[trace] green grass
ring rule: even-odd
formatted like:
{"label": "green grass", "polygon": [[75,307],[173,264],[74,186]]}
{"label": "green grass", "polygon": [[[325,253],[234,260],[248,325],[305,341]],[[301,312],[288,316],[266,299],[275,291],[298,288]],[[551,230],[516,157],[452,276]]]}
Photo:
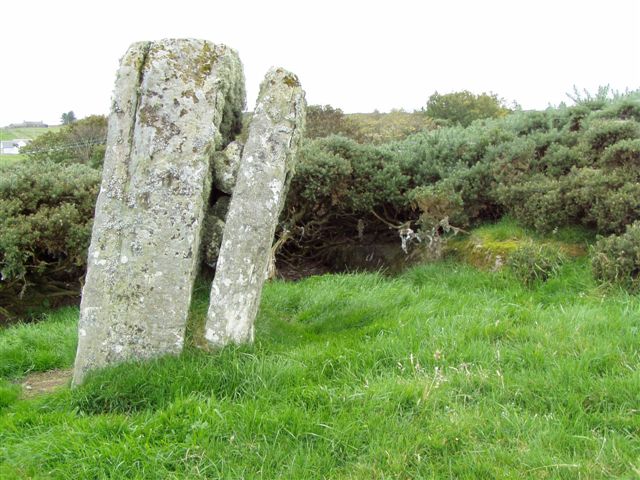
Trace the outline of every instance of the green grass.
{"label": "green grass", "polygon": [[28,157],[24,156],[26,155],[18,154],[13,155],[7,154],[0,154],[0,167],[11,165],[15,163],[23,160]]}
{"label": "green grass", "polygon": [[47,128],[30,127],[22,128],[7,128],[9,127],[0,128],[0,140],[25,139],[34,139],[43,134],[49,132],[57,132],[62,128],[61,124],[56,126],[51,126]]}
{"label": "green grass", "polygon": [[67,367],[73,362],[77,342],[76,337],[78,309],[73,307],[67,307],[50,314],[37,324],[20,324],[0,331],[0,378],[10,379],[19,378],[32,371],[39,372]]}
{"label": "green grass", "polygon": [[[60,130],[63,127],[59,125],[46,128],[0,128],[0,141],[16,139],[34,139],[43,134],[49,132],[55,132]],[[8,154],[0,154],[0,169],[4,166],[10,165],[27,158],[26,155],[18,154],[14,155]]]}
{"label": "green grass", "polygon": [[[75,347],[76,308],[53,313],[45,322],[0,330],[0,360],[4,380],[4,408],[0,413],[0,478],[112,478],[137,479],[218,478],[324,478],[351,479],[392,478],[637,478],[640,473],[640,299],[618,291],[603,294],[592,282],[586,258],[569,261],[553,279],[526,289],[507,273],[492,273],[449,262],[414,268],[396,279],[369,274],[316,276],[297,283],[271,282],[265,287],[254,346],[230,347],[209,355],[190,346],[183,355],[110,368],[89,377],[84,386],[27,401],[17,399],[18,388],[9,382],[31,371],[71,365]],[[208,288],[198,285],[189,328],[196,331],[206,310]]]}
{"label": "green grass", "polygon": [[595,239],[595,233],[592,231],[580,226],[571,226],[560,228],[547,235],[542,235],[532,230],[521,226],[514,220],[508,217],[504,217],[495,223],[491,224],[486,224],[473,230],[473,234],[488,240],[499,241],[532,239],[542,241],[553,241],[565,243],[582,244],[587,244],[592,243]]}

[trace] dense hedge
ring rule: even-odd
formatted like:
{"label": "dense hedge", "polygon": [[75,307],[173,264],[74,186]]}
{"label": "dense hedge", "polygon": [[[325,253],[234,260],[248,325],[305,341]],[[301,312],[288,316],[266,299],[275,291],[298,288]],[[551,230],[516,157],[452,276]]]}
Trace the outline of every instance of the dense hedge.
{"label": "dense hedge", "polygon": [[[280,260],[291,262],[298,260],[325,262],[347,247],[369,243],[400,242],[399,233],[421,229],[433,233],[446,218],[451,225],[461,228],[509,215],[522,224],[543,232],[573,224],[585,226],[600,234],[620,234],[640,216],[640,91],[610,100],[601,99],[539,112],[516,112],[503,118],[476,121],[467,127],[455,126],[422,131],[401,140],[379,145],[361,143],[339,136],[307,139],[300,150],[297,167],[282,217]],[[32,154],[33,158],[0,171],[0,306],[6,311],[26,292],[62,297],[76,290],[84,270],[94,204],[100,175],[92,158],[64,160],[53,147],[48,158]],[[615,242],[601,246],[613,252]]]}
{"label": "dense hedge", "polygon": [[32,162],[24,161],[0,170],[0,318],[9,316],[9,312],[19,313],[47,299],[58,300],[77,295],[86,265],[86,256],[91,230],[95,201],[99,187],[100,171],[81,164],[61,165],[51,161]]}
{"label": "dense hedge", "polygon": [[[640,128],[640,94],[633,93],[621,98],[605,103],[593,111],[583,105],[548,110],[544,112],[517,112],[504,119],[474,123],[464,135],[468,136],[473,129],[486,132],[496,128],[501,134],[500,142],[483,147],[472,162],[463,154],[456,155],[454,147],[445,163],[459,165],[430,189],[422,190],[421,204],[428,204],[447,194],[453,206],[450,213],[463,223],[471,224],[493,218],[497,215],[509,214],[523,224],[545,232],[570,224],[582,224],[603,234],[622,232],[627,225],[640,217]],[[483,145],[487,133],[465,139],[474,146]],[[455,147],[461,140],[449,142]]]}
{"label": "dense hedge", "polygon": [[545,233],[569,225],[582,225],[600,234],[622,233],[627,225],[640,218],[640,91],[612,99],[592,98],[573,107],[552,108],[541,112],[516,112],[504,118],[476,121],[468,127],[451,127],[421,132],[404,140],[380,145],[361,145],[341,137],[331,137],[309,141],[301,150],[297,174],[293,181],[284,221],[289,231],[297,231],[283,252],[303,257],[329,255],[336,248],[363,241],[363,233],[371,239],[392,238],[403,225],[431,229],[447,216],[452,225],[462,228],[508,215],[524,225]]}

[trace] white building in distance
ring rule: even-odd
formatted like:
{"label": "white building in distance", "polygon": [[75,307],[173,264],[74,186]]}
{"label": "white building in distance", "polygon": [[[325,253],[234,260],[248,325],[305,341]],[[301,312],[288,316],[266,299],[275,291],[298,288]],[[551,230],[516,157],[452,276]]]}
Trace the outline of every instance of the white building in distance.
{"label": "white building in distance", "polygon": [[14,155],[20,153],[20,148],[26,145],[30,142],[30,139],[13,139],[11,140],[0,141],[0,154]]}

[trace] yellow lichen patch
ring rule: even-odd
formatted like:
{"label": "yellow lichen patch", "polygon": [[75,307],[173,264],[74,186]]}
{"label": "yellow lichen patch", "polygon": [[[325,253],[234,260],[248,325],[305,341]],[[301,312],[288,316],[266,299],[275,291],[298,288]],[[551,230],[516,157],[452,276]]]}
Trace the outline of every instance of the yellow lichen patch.
{"label": "yellow lichen patch", "polygon": [[295,87],[299,87],[300,83],[296,75],[290,74],[291,75],[286,75],[283,80],[284,83],[288,86],[293,88]]}

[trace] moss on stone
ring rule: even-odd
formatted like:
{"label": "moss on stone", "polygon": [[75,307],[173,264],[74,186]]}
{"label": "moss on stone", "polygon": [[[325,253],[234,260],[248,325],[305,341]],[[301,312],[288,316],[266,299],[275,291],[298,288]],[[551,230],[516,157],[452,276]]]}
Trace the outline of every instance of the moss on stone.
{"label": "moss on stone", "polygon": [[287,74],[283,79],[283,82],[288,86],[293,88],[294,87],[300,87],[300,83],[296,75],[291,74]]}

